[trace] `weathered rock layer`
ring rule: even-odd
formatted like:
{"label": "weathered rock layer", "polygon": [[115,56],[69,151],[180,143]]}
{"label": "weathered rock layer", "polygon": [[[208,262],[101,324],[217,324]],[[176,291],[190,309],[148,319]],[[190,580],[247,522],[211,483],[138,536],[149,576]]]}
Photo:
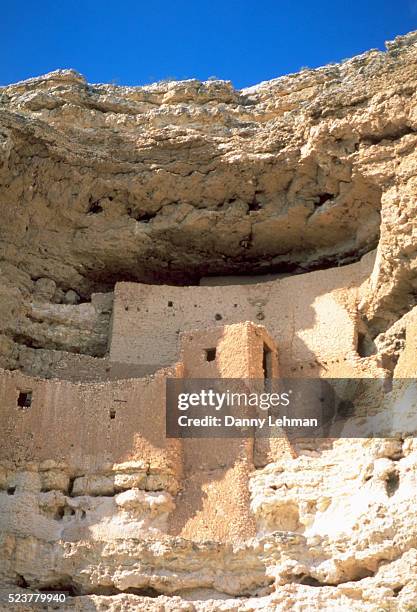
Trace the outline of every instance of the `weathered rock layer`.
{"label": "weathered rock layer", "polygon": [[[91,85],[70,69],[0,88],[0,367],[46,378],[88,379],[128,378],[127,371],[112,374],[108,356],[114,286],[117,281],[137,281],[151,284],[198,285],[201,277],[274,274],[278,277],[345,265],[373,252],[373,270],[360,290],[360,304],[349,305],[357,324],[357,360],[365,373],[386,376],[416,376],[417,231],[416,214],[417,176],[417,33],[388,42],[386,52],[372,51],[337,65],[303,71],[239,91],[225,81],[160,83],[143,87]],[[251,509],[258,536],[235,545],[218,542],[192,542],[166,533],[167,518],[178,500],[178,487],[167,469],[154,474],[148,465],[98,466],[87,476],[74,475],[74,467],[58,461],[32,462],[23,447],[0,466],[0,518],[2,522],[0,579],[6,588],[34,589],[65,588],[72,594],[66,609],[233,610],[410,610],[417,600],[417,532],[415,524],[417,457],[415,438],[401,435],[397,440],[340,440],[325,448],[306,449],[296,458],[257,465],[250,478]]]}

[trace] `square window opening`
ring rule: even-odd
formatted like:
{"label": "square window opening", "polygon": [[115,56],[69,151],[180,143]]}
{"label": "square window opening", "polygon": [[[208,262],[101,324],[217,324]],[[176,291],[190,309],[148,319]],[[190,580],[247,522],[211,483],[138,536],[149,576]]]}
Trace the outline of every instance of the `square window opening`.
{"label": "square window opening", "polygon": [[18,397],[17,403],[18,407],[23,408],[27,408],[31,407],[32,403],[32,391],[20,391]]}
{"label": "square window opening", "polygon": [[205,349],[205,353],[206,359],[207,362],[211,362],[215,361],[216,357],[216,348],[207,348],[209,349]]}

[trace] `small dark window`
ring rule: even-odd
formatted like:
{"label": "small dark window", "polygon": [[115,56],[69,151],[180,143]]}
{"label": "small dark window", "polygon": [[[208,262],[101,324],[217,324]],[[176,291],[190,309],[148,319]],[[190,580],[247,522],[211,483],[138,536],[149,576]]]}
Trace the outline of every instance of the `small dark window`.
{"label": "small dark window", "polygon": [[168,307],[173,307],[173,301],[168,301]]}
{"label": "small dark window", "polygon": [[7,494],[10,495],[14,495],[16,488],[15,486],[11,486],[7,488]]}
{"label": "small dark window", "polygon": [[216,357],[216,348],[208,348],[210,349],[205,349],[206,361],[209,362],[215,361]]}
{"label": "small dark window", "polygon": [[117,412],[113,409],[111,409],[110,412],[110,419],[115,419],[116,413]]}
{"label": "small dark window", "polygon": [[32,402],[32,391],[20,391],[19,394],[17,403],[19,407],[24,408],[28,408],[31,406]]}
{"label": "small dark window", "polygon": [[222,315],[218,313],[216,314],[215,315],[215,320],[222,320]]}
{"label": "small dark window", "polygon": [[98,214],[102,212],[103,212],[103,208],[100,204],[99,201],[93,201],[90,197],[89,204],[87,214]]}

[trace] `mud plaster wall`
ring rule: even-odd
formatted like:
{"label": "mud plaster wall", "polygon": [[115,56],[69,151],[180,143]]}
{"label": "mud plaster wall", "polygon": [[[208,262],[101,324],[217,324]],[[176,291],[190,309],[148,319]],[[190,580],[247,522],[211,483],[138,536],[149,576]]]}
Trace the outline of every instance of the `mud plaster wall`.
{"label": "mud plaster wall", "polygon": [[342,356],[356,348],[355,307],[357,288],[372,272],[373,256],[366,256],[358,264],[250,285],[177,287],[122,283],[116,284],[109,360],[130,363],[168,365],[174,363],[178,357],[179,335],[182,331],[225,325],[245,321],[252,321],[265,326],[279,348],[282,375],[287,375],[286,370],[293,364],[319,358],[329,359]]}
{"label": "mud plaster wall", "polygon": [[[248,479],[253,467],[253,439],[231,439],[226,446],[223,440],[165,440],[165,381],[167,375],[182,376],[188,374],[201,377],[226,375],[232,377],[263,376],[262,362],[263,346],[267,344],[275,358],[276,348],[263,327],[247,323],[182,334],[181,354],[185,363],[158,373],[155,378],[127,380],[122,383],[110,382],[102,384],[75,384],[63,381],[38,379],[15,372],[2,372],[0,376],[0,395],[2,399],[0,415],[0,434],[4,442],[0,451],[0,463],[10,463],[26,468],[31,464],[45,470],[51,461],[76,478],[74,487],[75,495],[91,493],[92,487],[103,493],[103,482],[96,479],[99,474],[107,475],[125,463],[168,477],[169,490],[175,494],[183,483],[183,489],[177,498],[176,508],[169,522],[169,532],[198,540],[234,541],[255,535],[256,529],[249,507]],[[211,371],[196,362],[196,355],[205,347],[216,347],[217,355]],[[20,392],[32,392],[31,406],[25,408],[17,406]]]}
{"label": "mud plaster wall", "polygon": [[[170,522],[170,533],[195,540],[235,541],[254,536],[256,532],[253,516],[249,512],[250,498],[248,486],[249,474],[253,468],[253,439],[229,439],[226,445],[224,439],[209,438],[211,439],[183,439],[184,473],[184,488]],[[180,334],[181,358],[184,365],[184,376],[192,378],[248,377],[250,373],[250,346],[261,332],[249,323],[220,327]],[[215,359],[207,361],[206,349],[216,349]],[[259,375],[262,376],[262,356],[260,356],[260,364]]]}
{"label": "mud plaster wall", "polygon": [[[246,321],[245,323],[213,328],[206,330],[197,330],[187,333],[182,333],[180,337],[180,358],[184,366],[184,377],[195,378],[263,378],[263,346],[267,345],[271,353],[271,375],[278,376],[277,350],[274,342],[268,335],[264,327]],[[208,361],[207,352],[211,347],[216,349],[215,359]]]}
{"label": "mud plaster wall", "polygon": [[[257,533],[254,518],[250,511],[249,475],[254,469],[254,439],[228,439],[226,444],[223,438],[197,439],[184,438],[183,443],[184,471],[184,488],[177,499],[177,506],[170,519],[170,533],[195,540],[236,541],[252,537]],[[272,375],[278,375],[276,346],[263,327],[250,322],[181,334],[181,357],[184,367],[184,376],[196,378],[263,378],[263,355],[264,343],[271,350]],[[269,447],[258,452],[268,452],[275,457],[290,457],[290,449],[286,439],[276,439],[272,451]],[[216,348],[216,358],[207,362],[206,353],[207,348]],[[239,416],[250,416],[242,409],[237,411]]]}
{"label": "mud plaster wall", "polygon": [[93,382],[134,378],[143,378],[149,374],[154,373],[155,368],[140,364],[130,364],[110,362],[108,358],[97,358],[84,355],[76,355],[69,353],[62,352],[53,367],[49,366],[37,375],[49,378],[55,378],[77,382]]}
{"label": "mud plaster wall", "polygon": [[[179,442],[165,440],[165,382],[167,376],[182,376],[185,372],[181,363],[175,367],[160,371],[154,377],[130,379],[122,382],[110,381],[99,383],[74,384],[68,381],[38,379],[18,372],[0,371],[0,432],[3,442],[0,451],[0,461],[11,459],[17,464],[45,461],[51,459],[70,465],[72,473],[106,471],[106,466],[127,461],[144,460],[155,468],[160,468],[166,471],[178,472]],[[200,344],[219,344],[219,355],[231,377],[245,375],[250,365],[248,357],[251,340],[259,342],[265,332],[249,324],[244,324],[197,333],[197,337],[204,333],[207,339],[200,339]],[[184,347],[182,354],[189,369],[194,367],[197,348],[194,333],[184,333],[183,338]],[[31,393],[31,405],[26,407],[18,405],[20,393]],[[236,346],[241,347],[239,353],[245,357],[233,360]]]}
{"label": "mud plaster wall", "polygon": [[[35,379],[13,371],[0,373],[0,436],[2,440],[0,451],[0,461],[12,460],[16,464],[49,460],[59,461],[69,466],[74,475],[90,472],[105,472],[111,465],[136,460],[145,461],[153,469],[175,474],[179,474],[181,461],[178,441],[165,440],[165,379],[168,372],[160,372],[155,378],[141,379],[95,384],[74,384],[69,382]],[[32,405],[26,409],[18,406],[19,391],[32,391]]]}

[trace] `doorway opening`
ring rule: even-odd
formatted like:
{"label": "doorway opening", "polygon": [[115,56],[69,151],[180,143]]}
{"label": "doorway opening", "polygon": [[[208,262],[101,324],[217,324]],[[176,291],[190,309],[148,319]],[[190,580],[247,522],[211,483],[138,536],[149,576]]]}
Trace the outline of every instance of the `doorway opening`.
{"label": "doorway opening", "polygon": [[263,370],[264,378],[267,379],[271,379],[272,377],[272,353],[269,347],[264,343],[263,346]]}

